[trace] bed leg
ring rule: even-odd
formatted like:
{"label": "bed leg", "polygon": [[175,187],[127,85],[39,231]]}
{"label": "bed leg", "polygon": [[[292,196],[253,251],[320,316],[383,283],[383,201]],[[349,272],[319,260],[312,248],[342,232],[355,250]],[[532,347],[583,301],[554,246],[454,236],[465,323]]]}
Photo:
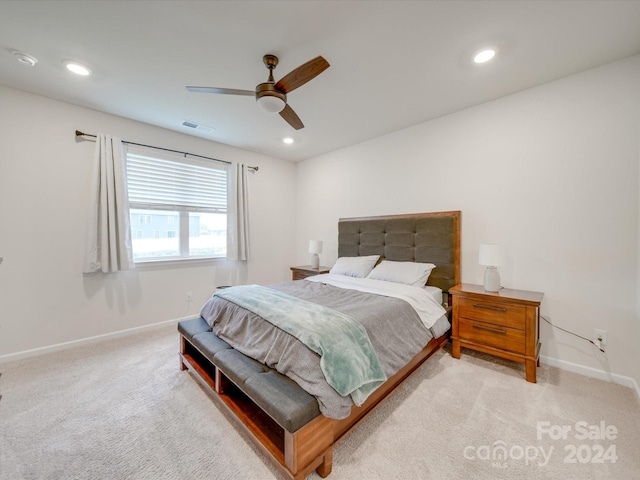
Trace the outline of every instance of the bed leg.
{"label": "bed leg", "polygon": [[315,471],[323,478],[327,477],[331,473],[332,469],[332,448],[330,448],[324,453],[323,463]]}

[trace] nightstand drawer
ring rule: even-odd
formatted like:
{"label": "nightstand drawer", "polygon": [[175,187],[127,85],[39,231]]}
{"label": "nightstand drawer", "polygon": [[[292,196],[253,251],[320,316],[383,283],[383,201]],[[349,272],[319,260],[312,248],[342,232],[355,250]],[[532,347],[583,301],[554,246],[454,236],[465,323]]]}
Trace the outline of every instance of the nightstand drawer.
{"label": "nightstand drawer", "polygon": [[464,319],[459,319],[459,333],[460,339],[470,341],[508,351],[521,354],[525,354],[525,334],[524,330],[503,327],[488,323]]}
{"label": "nightstand drawer", "polygon": [[484,321],[492,324],[524,330],[525,326],[525,307],[483,300],[477,300],[469,298],[460,298],[458,306],[459,316],[469,319]]}

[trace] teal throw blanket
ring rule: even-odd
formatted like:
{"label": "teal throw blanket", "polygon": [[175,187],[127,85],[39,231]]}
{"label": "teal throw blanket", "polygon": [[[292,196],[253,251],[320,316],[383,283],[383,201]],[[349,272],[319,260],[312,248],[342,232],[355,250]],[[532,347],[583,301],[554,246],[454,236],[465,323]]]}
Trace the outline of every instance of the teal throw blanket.
{"label": "teal throw blanket", "polygon": [[248,285],[227,288],[217,291],[215,295],[240,306],[260,316],[270,323],[295,337],[320,356],[320,365],[328,384],[332,386],[339,394],[345,396],[350,395],[356,405],[361,405],[372,392],[385,381],[386,377],[364,327],[351,317],[335,310],[259,285]]}

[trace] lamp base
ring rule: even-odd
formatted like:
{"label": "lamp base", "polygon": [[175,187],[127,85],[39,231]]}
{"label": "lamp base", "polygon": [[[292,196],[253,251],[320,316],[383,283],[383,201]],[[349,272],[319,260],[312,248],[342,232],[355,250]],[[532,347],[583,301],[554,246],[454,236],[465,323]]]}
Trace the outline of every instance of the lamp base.
{"label": "lamp base", "polygon": [[317,253],[313,253],[311,259],[311,267],[315,269],[318,269],[319,267],[319,257]]}
{"label": "lamp base", "polygon": [[484,290],[488,292],[497,292],[501,289],[500,282],[500,276],[498,271],[496,267],[492,266],[488,266],[485,272],[484,277]]}

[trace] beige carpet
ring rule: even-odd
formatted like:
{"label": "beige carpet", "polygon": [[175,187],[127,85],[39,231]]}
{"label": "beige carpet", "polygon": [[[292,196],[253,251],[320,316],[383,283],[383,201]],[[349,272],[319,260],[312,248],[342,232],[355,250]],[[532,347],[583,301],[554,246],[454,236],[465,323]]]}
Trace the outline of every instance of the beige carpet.
{"label": "beige carpet", "polygon": [[[452,359],[447,348],[428,361],[398,391],[334,450],[334,468],[330,478],[337,480],[372,479],[640,479],[640,405],[633,390],[542,365],[538,372],[538,384],[524,382],[523,366],[463,350],[461,360]],[[0,479],[278,479],[274,469],[228,421],[188,373],[179,371],[177,330],[173,327],[11,363],[0,364]],[[558,436],[564,424],[570,427],[565,439]],[[602,438],[601,421],[609,438]],[[538,441],[538,425],[545,427]],[[591,434],[585,439],[579,438],[584,430]],[[506,452],[503,459],[491,457]]]}

